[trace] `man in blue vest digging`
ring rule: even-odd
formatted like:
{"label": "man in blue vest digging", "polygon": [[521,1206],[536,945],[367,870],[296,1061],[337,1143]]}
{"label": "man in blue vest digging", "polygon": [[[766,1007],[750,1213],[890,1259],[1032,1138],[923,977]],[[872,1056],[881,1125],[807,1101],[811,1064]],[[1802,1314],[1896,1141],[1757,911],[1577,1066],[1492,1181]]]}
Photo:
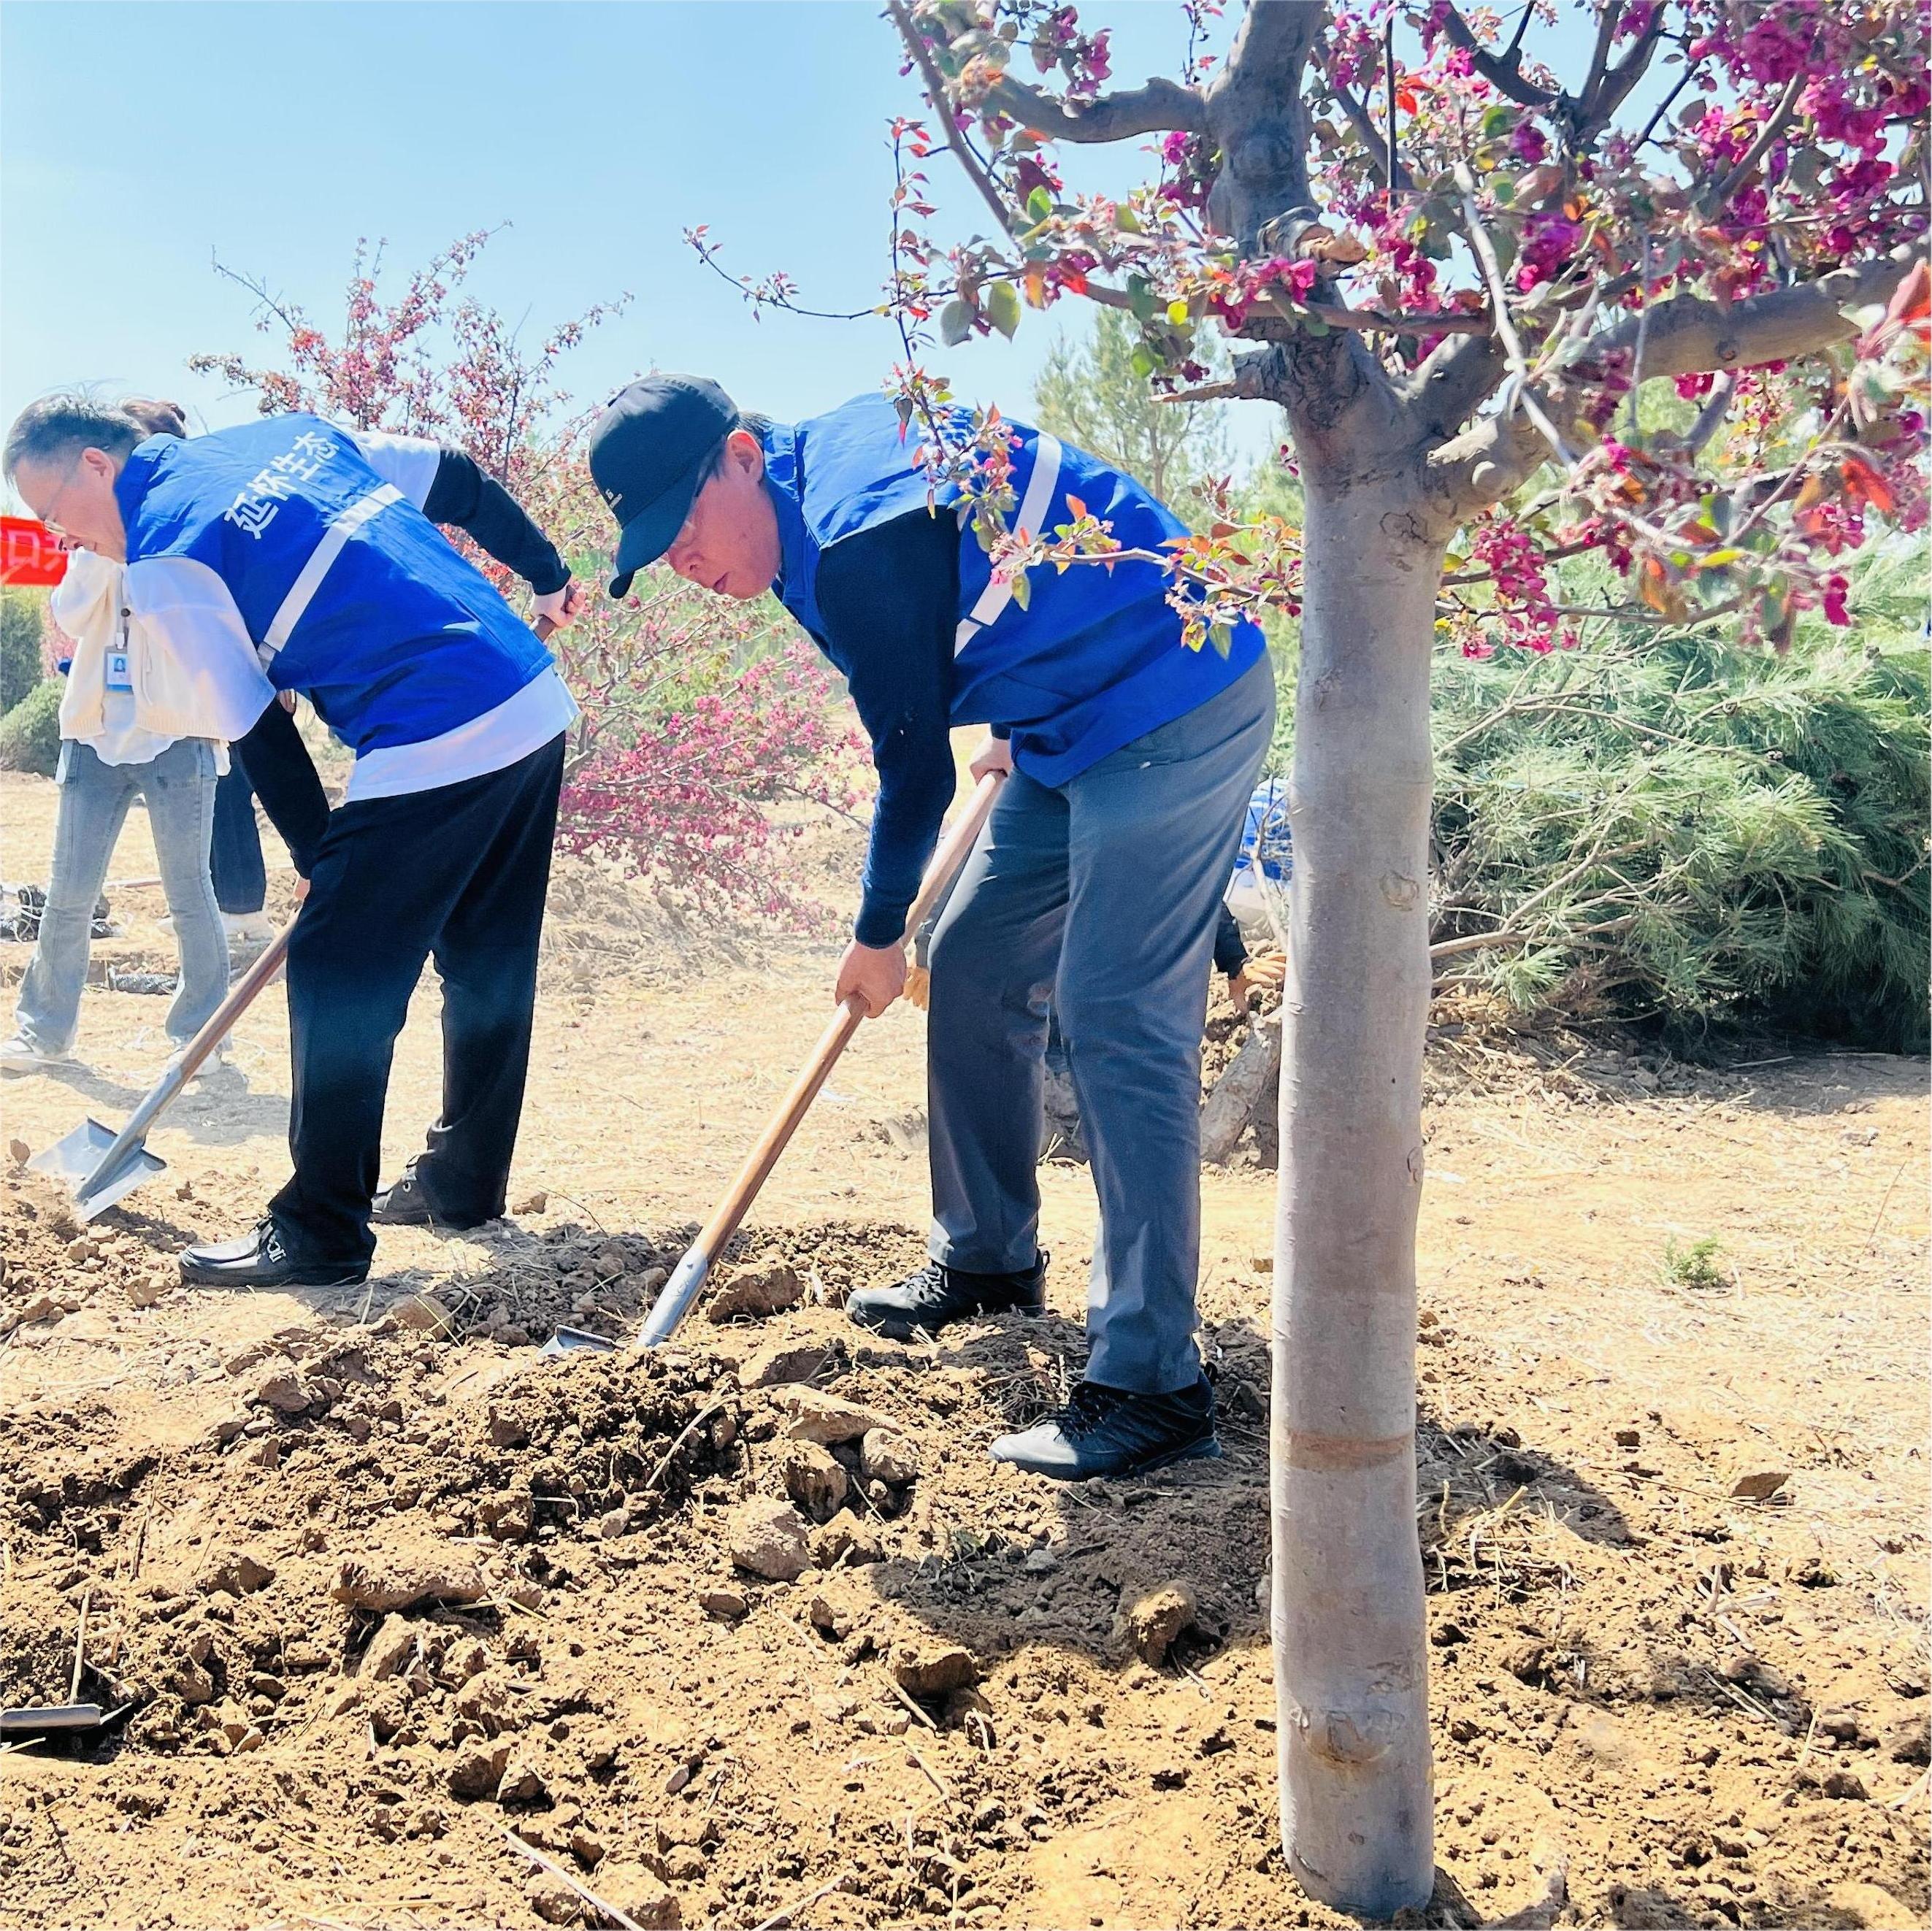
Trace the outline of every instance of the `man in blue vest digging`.
{"label": "man in blue vest digging", "polygon": [[[994,1456],[1046,1475],[1075,1479],[1218,1455],[1211,1396],[1194,1340],[1198,1239],[1199,1051],[1216,910],[1274,715],[1272,676],[1259,631],[1240,625],[1227,653],[1186,649],[1163,568],[1139,562],[1038,571],[1019,600],[941,489],[935,512],[916,444],[883,397],[864,397],[796,426],[743,415],[719,387],[700,378],[659,375],[631,385],[592,430],[592,473],[621,526],[614,595],[660,556],[686,580],[736,598],[772,590],[844,676],[872,742],[880,782],[858,916],[833,991],[882,1013],[904,985],[904,921],[956,784],[949,729],[982,723],[992,730],[972,768],[1012,773],[934,934],[930,955],[929,1113],[934,1217],[930,1264],[904,1281],[852,1296],[853,1320],[896,1339],[1003,1310],[1042,1310],[1046,1258],[1037,1245],[1042,1063],[1050,1003],[1066,1037],[1101,1208],[1088,1293],[1089,1355],[1083,1380],[1048,1420],[994,1444]],[[1128,547],[1156,550],[1185,527],[1130,478],[1042,432],[1010,424],[1016,526],[1036,533],[1072,522],[1072,495]]]}
{"label": "man in blue vest digging", "polygon": [[[42,520],[77,545],[124,564],[124,619],[131,646],[168,652],[202,687],[210,736],[240,739],[250,776],[284,833],[310,890],[292,931],[287,961],[293,1081],[290,1138],[295,1171],[255,1228],[182,1256],[188,1281],[238,1286],[340,1285],[365,1278],[393,1043],[426,959],[434,955],[443,982],[443,1111],[425,1152],[375,1206],[375,1219],[479,1225],[501,1213],[522,1100],[564,735],[576,709],[542,644],[431,517],[466,527],[487,550],[525,574],[553,622],[568,621],[569,574],[554,549],[499,486],[432,443],[346,430],[310,415],[278,416],[190,439],[145,435],[129,418],[83,395],[51,397],[29,406],[8,432],[4,472]],[[332,813],[290,721],[274,699],[282,691],[303,692],[356,759],[344,800]]]}

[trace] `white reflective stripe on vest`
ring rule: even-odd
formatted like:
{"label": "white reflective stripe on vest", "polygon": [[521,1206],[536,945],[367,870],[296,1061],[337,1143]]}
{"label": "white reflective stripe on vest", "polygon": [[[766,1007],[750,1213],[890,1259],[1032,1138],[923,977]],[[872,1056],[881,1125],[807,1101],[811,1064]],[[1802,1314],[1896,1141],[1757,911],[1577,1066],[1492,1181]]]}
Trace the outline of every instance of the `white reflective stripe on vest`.
{"label": "white reflective stripe on vest", "polygon": [[266,664],[286,645],[339,553],[352,536],[388,505],[405,499],[402,490],[386,484],[348,505],[331,520],[318,544],[289,590],[269,626],[257,652]]}
{"label": "white reflective stripe on vest", "polygon": [[[1034,467],[1016,517],[1016,528],[1030,535],[1038,535],[1058,483],[1062,462],[1062,445],[1050,434],[1041,431],[1036,436]],[[956,631],[955,655],[958,655],[980,631],[991,625],[1002,613],[1013,595],[1010,577],[1004,581],[990,581]]]}

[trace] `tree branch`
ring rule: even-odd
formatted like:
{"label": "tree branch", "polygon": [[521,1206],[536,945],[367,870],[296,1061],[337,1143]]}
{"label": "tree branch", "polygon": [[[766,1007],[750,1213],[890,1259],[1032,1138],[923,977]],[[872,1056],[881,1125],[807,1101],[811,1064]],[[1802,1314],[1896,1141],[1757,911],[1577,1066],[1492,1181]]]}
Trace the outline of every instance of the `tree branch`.
{"label": "tree branch", "polygon": [[1499,59],[1482,44],[1456,8],[1450,7],[1443,24],[1454,46],[1469,52],[1474,70],[1504,94],[1523,105],[1546,111],[1557,104],[1562,96],[1530,82],[1520,71],[1520,52],[1514,47],[1509,60]]}
{"label": "tree branch", "polygon": [[1606,76],[1594,95],[1577,109],[1574,124],[1578,145],[1587,143],[1609,123],[1646,71],[1663,35],[1664,9],[1660,6],[1631,52]]}
{"label": "tree branch", "polygon": [[965,140],[952,107],[944,80],[920,30],[902,0],[889,0],[887,11],[908,51],[919,68],[927,99],[944,128],[948,147],[995,215],[1002,232],[1011,238],[1014,232],[1013,216],[995,185]]}
{"label": "tree branch", "polygon": [[1210,219],[1245,253],[1254,251],[1264,225],[1290,209],[1312,206],[1307,163],[1309,116],[1301,96],[1303,73],[1326,15],[1326,0],[1262,0],[1249,7],[1226,62],[1204,94],[1208,136],[1220,150],[1223,161],[1210,197]]}
{"label": "tree branch", "polygon": [[1570,450],[1533,391],[1527,360],[1508,309],[1507,291],[1500,264],[1476,201],[1476,183],[1466,163],[1458,161],[1454,171],[1468,237],[1488,285],[1496,328],[1507,357],[1512,379],[1504,414],[1512,415],[1519,405],[1564,463],[1573,469],[1580,459]]}
{"label": "tree branch", "polygon": [[[1617,28],[1622,12],[1624,0],[1602,0],[1596,40],[1587,77],[1577,98],[1586,112],[1588,111],[1606,73]],[[1511,53],[1514,57],[1516,49],[1513,46]]]}
{"label": "tree branch", "polygon": [[1375,126],[1364,103],[1334,76],[1326,40],[1318,40],[1312,49],[1313,56],[1333,96],[1363,142],[1370,162],[1382,184],[1400,192],[1412,191],[1412,179],[1398,160],[1394,178],[1392,181],[1388,170],[1384,141],[1382,133]]}
{"label": "tree branch", "polygon": [[1802,68],[1792,76],[1751,147],[1718,184],[1712,197],[1712,205],[1720,208],[1737,189],[1749,176],[1789,123],[1810,76],[1808,70]]}
{"label": "tree branch", "polygon": [[[1922,241],[1904,243],[1884,256],[1833,271],[1814,280],[1772,291],[1726,307],[1701,297],[1678,296],[1648,309],[1644,370],[1647,379],[1726,370],[1802,357],[1858,332],[1841,310],[1887,299],[1924,252]],[[1589,356],[1594,363],[1634,346],[1642,317],[1626,318],[1592,340]]]}
{"label": "tree branch", "polygon": [[1113,142],[1143,134],[1180,130],[1196,133],[1206,131],[1205,103],[1198,91],[1164,77],[1151,77],[1139,88],[1103,94],[1088,103],[1060,100],[1036,87],[1008,77],[997,82],[986,95],[988,105],[1020,121],[1028,129],[1054,139],[1089,144]]}

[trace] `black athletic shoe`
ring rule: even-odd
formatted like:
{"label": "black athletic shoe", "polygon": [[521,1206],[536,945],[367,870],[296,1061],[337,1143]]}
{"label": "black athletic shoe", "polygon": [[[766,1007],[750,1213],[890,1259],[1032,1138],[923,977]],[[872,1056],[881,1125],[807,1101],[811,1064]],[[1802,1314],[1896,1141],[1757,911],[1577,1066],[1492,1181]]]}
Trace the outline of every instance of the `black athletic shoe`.
{"label": "black athletic shoe", "polygon": [[482,1220],[463,1219],[448,1216],[434,1204],[413,1159],[398,1180],[375,1196],[369,1217],[373,1225],[430,1225],[441,1232],[466,1232],[500,1216],[490,1216]]}
{"label": "black athletic shoe", "polygon": [[337,1261],[304,1261],[293,1258],[273,1216],[267,1216],[249,1234],[229,1242],[198,1246],[185,1251],[178,1261],[182,1278],[188,1284],[242,1288],[332,1287],[359,1284],[367,1278],[370,1263],[366,1259]]}
{"label": "black athletic shoe", "polygon": [[850,1296],[846,1304],[848,1315],[856,1324],[897,1340],[909,1341],[919,1332],[933,1333],[950,1322],[1012,1310],[1036,1316],[1045,1312],[1045,1277],[1048,1255],[1042,1250],[1030,1269],[998,1273],[970,1273],[932,1261],[910,1277],[890,1287],[860,1290]]}
{"label": "black athletic shoe", "polygon": [[412,1160],[398,1180],[376,1195],[370,1214],[371,1224],[392,1226],[431,1225],[438,1222],[428,1198],[426,1188],[418,1178],[415,1162]]}
{"label": "black athletic shoe", "polygon": [[1074,1388],[1064,1408],[1029,1429],[998,1439],[990,1447],[992,1458],[1041,1475],[1069,1480],[1144,1472],[1187,1459],[1220,1459],[1222,1452],[1215,1434],[1213,1390],[1204,1375],[1191,1387],[1174,1393],[1149,1396],[1083,1381]]}

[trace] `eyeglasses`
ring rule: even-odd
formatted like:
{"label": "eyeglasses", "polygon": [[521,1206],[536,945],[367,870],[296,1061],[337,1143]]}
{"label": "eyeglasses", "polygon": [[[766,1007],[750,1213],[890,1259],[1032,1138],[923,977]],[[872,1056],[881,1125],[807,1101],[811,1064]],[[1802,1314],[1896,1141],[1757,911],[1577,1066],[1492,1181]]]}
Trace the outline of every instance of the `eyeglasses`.
{"label": "eyeglasses", "polygon": [[72,486],[82,458],[77,454],[70,462],[64,474],[62,480],[46,509],[40,513],[38,520],[53,533],[64,540],[70,540],[70,534],[60,522],[58,514],[59,505]]}

